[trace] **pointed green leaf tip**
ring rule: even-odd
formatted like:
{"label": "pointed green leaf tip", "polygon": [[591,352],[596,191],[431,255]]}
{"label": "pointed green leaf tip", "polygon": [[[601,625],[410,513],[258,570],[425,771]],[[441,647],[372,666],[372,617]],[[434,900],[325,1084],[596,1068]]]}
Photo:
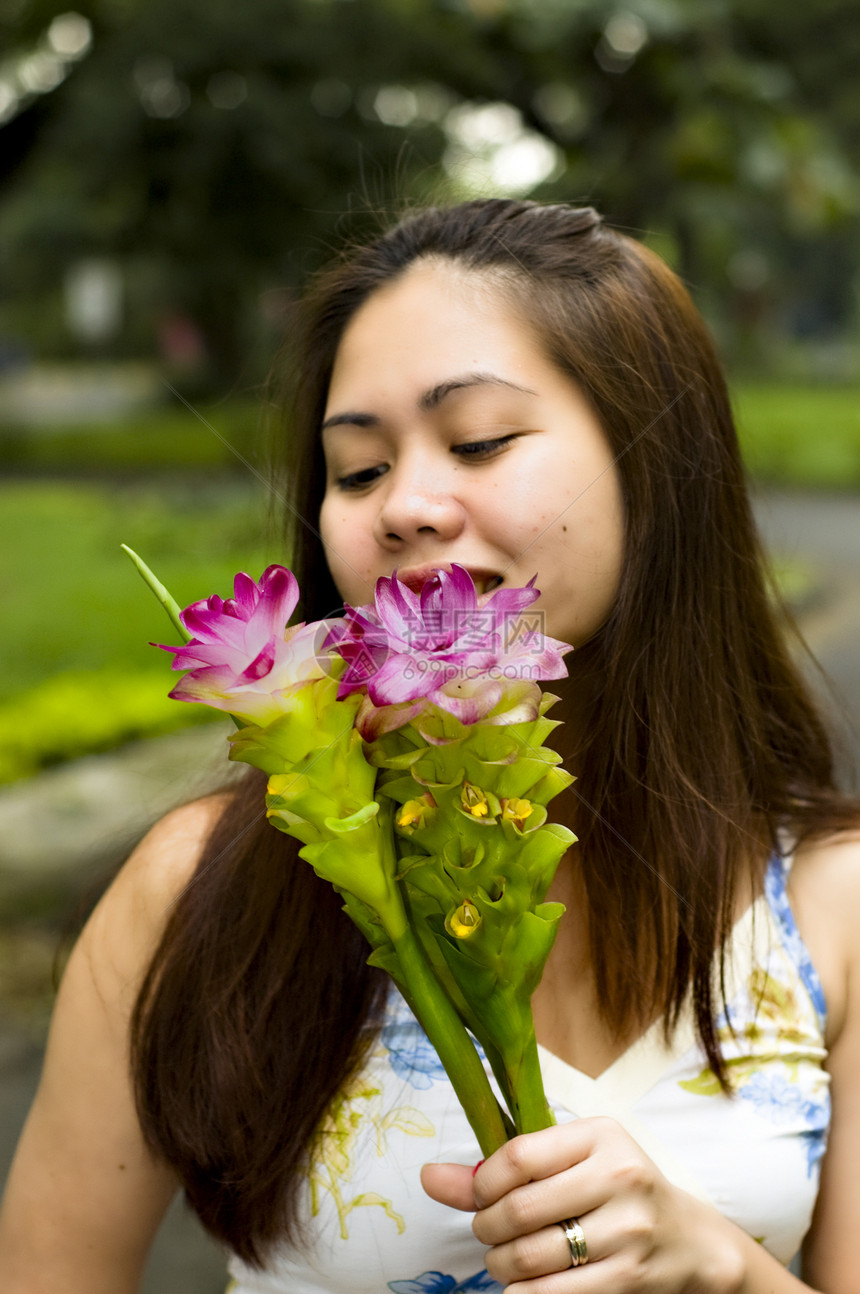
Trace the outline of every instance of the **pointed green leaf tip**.
{"label": "pointed green leaf tip", "polygon": [[127,554],[145,582],[159,602],[164,608],[172,623],[181,635],[183,642],[188,642],[192,636],[183,625],[180,618],[180,608],[176,602],[147,565],[131,548],[122,543],[121,548]]}

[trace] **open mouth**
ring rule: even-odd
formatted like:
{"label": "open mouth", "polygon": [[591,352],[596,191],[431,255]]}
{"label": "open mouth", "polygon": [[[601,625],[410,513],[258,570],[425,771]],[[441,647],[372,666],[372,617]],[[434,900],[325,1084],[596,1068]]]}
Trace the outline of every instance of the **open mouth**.
{"label": "open mouth", "polygon": [[[432,578],[437,569],[450,570],[449,566],[441,566],[437,568],[428,567],[421,569],[406,569],[397,573],[397,579],[415,593],[419,594],[428,580]],[[478,570],[471,570],[465,567],[471,577],[478,596],[482,597],[491,593],[502,585],[504,579],[504,575],[488,573]]]}

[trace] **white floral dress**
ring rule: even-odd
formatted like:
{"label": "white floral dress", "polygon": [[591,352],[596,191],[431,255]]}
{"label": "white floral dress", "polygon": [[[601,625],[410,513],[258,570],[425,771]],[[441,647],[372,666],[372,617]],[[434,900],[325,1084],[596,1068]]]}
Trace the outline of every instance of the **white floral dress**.
{"label": "white floral dress", "polygon": [[[727,984],[728,1010],[717,1023],[735,1091],[730,1099],[722,1093],[695,1038],[692,1015],[686,1014],[668,1048],[656,1024],[598,1078],[591,1078],[541,1048],[545,1087],[559,1122],[602,1113],[618,1119],[674,1183],[709,1201],[788,1265],[810,1223],[829,1123],[829,1078],[823,1067],[825,1006],[819,981],[796,927],[785,889],[790,862],[775,856],[769,864],[764,895],[744,914],[733,934]],[[483,1267],[483,1249],[471,1233],[471,1217],[430,1201],[420,1187],[419,1168],[427,1161],[477,1162],[481,1154],[435,1053],[401,997],[392,992],[382,1033],[364,1068],[330,1114],[321,1133],[302,1208],[313,1244],[306,1252],[282,1247],[261,1273],[231,1259],[231,1294],[387,1294],[502,1294]]]}

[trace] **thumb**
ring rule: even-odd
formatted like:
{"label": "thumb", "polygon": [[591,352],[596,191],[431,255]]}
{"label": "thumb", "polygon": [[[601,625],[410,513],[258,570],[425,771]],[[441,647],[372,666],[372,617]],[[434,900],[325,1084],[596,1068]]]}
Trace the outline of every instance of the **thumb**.
{"label": "thumb", "polygon": [[474,1211],[476,1207],[473,1188],[473,1170],[472,1166],[453,1164],[425,1164],[421,1171],[421,1183],[426,1193],[433,1199],[450,1207],[464,1211]]}

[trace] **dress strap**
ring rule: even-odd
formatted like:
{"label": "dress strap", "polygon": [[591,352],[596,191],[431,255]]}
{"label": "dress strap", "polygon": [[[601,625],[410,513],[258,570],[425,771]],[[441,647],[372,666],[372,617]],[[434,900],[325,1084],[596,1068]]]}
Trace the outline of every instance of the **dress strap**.
{"label": "dress strap", "polygon": [[808,994],[815,1009],[821,1031],[823,1036],[827,1014],[827,1007],[819,976],[813,965],[809,952],[799,932],[788,895],[787,884],[793,860],[793,853],[783,856],[775,851],[770,857],[765,877],[765,896],[784,948]]}

